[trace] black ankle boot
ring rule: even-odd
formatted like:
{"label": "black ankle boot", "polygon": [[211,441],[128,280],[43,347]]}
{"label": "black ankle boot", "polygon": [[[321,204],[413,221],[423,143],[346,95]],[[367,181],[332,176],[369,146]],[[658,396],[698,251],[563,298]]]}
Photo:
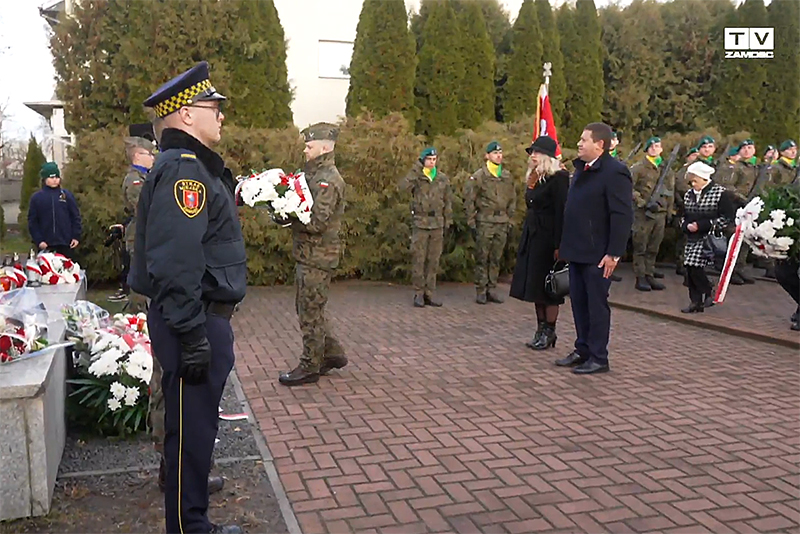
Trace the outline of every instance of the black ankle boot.
{"label": "black ankle boot", "polygon": [[554,347],[557,339],[555,331],[555,323],[545,323],[542,333],[539,338],[533,345],[531,348],[534,350],[545,350]]}
{"label": "black ankle boot", "polygon": [[538,320],[538,324],[537,329],[533,336],[532,340],[526,343],[527,348],[532,348],[538,341],[542,334],[545,325],[545,321]]}

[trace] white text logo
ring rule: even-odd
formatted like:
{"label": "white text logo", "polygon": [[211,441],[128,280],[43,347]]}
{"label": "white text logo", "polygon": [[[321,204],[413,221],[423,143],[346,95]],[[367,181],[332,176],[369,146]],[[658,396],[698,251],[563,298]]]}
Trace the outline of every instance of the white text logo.
{"label": "white text logo", "polygon": [[742,28],[730,28],[726,27],[724,30],[724,37],[725,59],[772,59],[774,56],[774,28],[770,27]]}

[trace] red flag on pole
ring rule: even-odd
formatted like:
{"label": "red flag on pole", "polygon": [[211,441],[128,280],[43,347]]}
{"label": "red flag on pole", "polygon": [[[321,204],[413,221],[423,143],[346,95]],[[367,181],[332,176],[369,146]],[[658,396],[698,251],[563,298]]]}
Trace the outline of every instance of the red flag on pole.
{"label": "red flag on pole", "polygon": [[539,90],[537,102],[538,101],[535,126],[532,139],[535,140],[538,136],[547,135],[557,142],[556,155],[559,159],[561,156],[561,152],[550,103],[547,86],[546,84],[542,84]]}

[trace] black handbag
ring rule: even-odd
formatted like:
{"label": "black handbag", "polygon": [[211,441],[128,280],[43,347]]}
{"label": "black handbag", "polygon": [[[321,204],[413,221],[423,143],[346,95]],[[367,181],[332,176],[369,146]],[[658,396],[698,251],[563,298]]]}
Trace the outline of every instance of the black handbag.
{"label": "black handbag", "polygon": [[703,238],[702,253],[703,258],[709,261],[713,261],[719,259],[723,259],[727,256],[728,240],[725,236],[722,228],[715,224],[712,227],[708,234]]}
{"label": "black handbag", "polygon": [[552,298],[563,298],[569,295],[569,266],[566,262],[561,269],[556,269],[560,262],[556,262],[551,269],[549,273],[545,278],[545,293]]}

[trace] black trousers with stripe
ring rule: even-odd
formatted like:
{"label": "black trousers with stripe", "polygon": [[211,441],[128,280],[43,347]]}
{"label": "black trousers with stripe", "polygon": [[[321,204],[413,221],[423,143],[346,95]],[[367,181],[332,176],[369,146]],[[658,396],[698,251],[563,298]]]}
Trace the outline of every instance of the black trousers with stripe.
{"label": "black trousers with stripe", "polygon": [[207,336],[213,351],[209,380],[206,384],[193,386],[184,383],[178,375],[180,354],[180,341],[165,323],[157,306],[151,306],[148,313],[148,323],[153,353],[163,368],[162,384],[165,406],[165,429],[164,452],[167,469],[165,494],[166,530],[168,534],[209,533],[212,528],[207,516],[208,502],[208,477],[210,472],[215,441],[218,429],[218,408],[226,381],[234,363],[233,334],[229,319],[208,314],[206,324]]}

